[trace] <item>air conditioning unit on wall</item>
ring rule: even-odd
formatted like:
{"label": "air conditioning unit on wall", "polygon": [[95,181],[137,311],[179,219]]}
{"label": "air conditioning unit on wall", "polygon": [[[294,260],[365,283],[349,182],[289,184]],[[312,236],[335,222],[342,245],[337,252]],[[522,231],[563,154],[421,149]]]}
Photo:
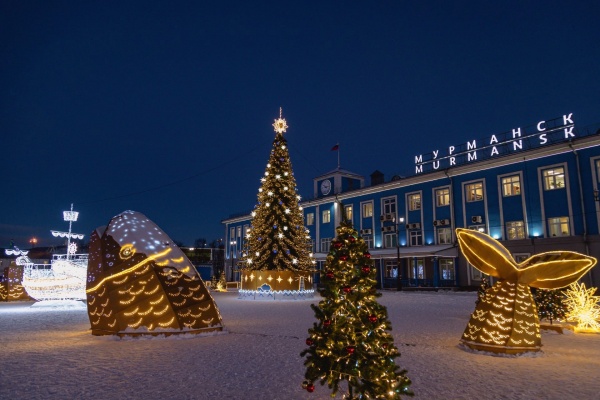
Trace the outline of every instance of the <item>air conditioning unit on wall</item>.
{"label": "air conditioning unit on wall", "polygon": [[384,214],[380,216],[380,221],[394,221],[395,219],[395,215],[392,213],[388,214]]}
{"label": "air conditioning unit on wall", "polygon": [[382,227],[382,232],[393,232],[395,231],[395,227],[393,226],[385,226],[387,227]]}
{"label": "air conditioning unit on wall", "polygon": [[363,229],[360,231],[361,235],[368,235],[372,234],[372,229]]}
{"label": "air conditioning unit on wall", "polygon": [[472,216],[471,220],[473,224],[474,223],[482,223],[483,219],[482,216]]}
{"label": "air conditioning unit on wall", "polygon": [[450,220],[448,219],[442,219],[438,220],[434,220],[433,223],[434,226],[445,226],[450,225]]}
{"label": "air conditioning unit on wall", "polygon": [[421,224],[419,223],[410,223],[408,224],[407,225],[407,229],[419,229],[421,228]]}

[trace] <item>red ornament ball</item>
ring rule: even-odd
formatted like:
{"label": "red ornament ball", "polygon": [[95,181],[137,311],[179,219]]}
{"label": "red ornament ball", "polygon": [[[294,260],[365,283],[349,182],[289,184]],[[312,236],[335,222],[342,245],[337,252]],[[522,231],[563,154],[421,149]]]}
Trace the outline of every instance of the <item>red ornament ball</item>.
{"label": "red ornament ball", "polygon": [[308,338],[307,340],[306,338],[306,343],[308,346],[312,346],[314,342],[313,341],[312,339]]}
{"label": "red ornament ball", "polygon": [[371,258],[371,254],[367,252],[363,254],[365,255],[364,256],[369,259]]}
{"label": "red ornament ball", "polygon": [[342,261],[347,261],[348,257],[349,256],[343,255],[338,258]]}
{"label": "red ornament ball", "polygon": [[363,274],[365,274],[365,275],[370,273],[371,272],[371,268],[368,266],[363,266],[362,269],[361,268]]}
{"label": "red ornament ball", "polygon": [[323,324],[326,328],[327,327],[331,325],[331,321],[329,320],[324,320]]}
{"label": "red ornament ball", "polygon": [[345,293],[350,293],[352,289],[351,287],[347,286],[342,289]]}
{"label": "red ornament ball", "polygon": [[337,241],[333,243],[334,248],[338,249],[342,247],[342,243],[341,242],[337,242]]}
{"label": "red ornament ball", "polygon": [[371,323],[373,323],[377,322],[378,319],[377,316],[374,315],[370,315],[369,318],[368,318]]}
{"label": "red ornament ball", "polygon": [[313,384],[309,384],[306,386],[306,390],[311,393],[315,390],[315,386]]}
{"label": "red ornament ball", "polygon": [[326,276],[329,279],[333,279],[334,277],[334,273],[332,272],[328,272],[327,271]]}
{"label": "red ornament ball", "polygon": [[351,236],[348,240],[352,243],[354,243],[356,239],[354,238],[356,237]]}
{"label": "red ornament ball", "polygon": [[348,346],[347,345],[346,350],[348,353],[349,354],[354,354],[355,350],[355,347],[353,346]]}

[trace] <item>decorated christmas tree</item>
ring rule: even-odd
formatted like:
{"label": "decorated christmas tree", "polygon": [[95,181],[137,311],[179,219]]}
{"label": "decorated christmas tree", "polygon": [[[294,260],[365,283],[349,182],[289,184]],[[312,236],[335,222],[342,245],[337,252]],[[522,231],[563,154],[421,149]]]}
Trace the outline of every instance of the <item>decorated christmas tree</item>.
{"label": "decorated christmas tree", "polygon": [[534,298],[537,306],[539,319],[544,319],[550,322],[551,325],[555,321],[565,320],[566,314],[566,309],[564,303],[564,292],[560,289],[550,290],[539,289],[535,291]]}
{"label": "decorated christmas tree", "polygon": [[402,395],[413,395],[409,387],[411,382],[393,360],[400,355],[391,335],[391,324],[387,315],[387,309],[375,300],[382,295],[376,291],[376,272],[364,241],[348,221],[344,221],[337,229],[337,237],[331,244],[331,250],[327,257],[323,281],[324,287],[318,291],[324,299],[317,305],[312,305],[317,321],[310,330],[306,343],[309,347],[302,352],[301,356],[307,356],[305,362],[307,367],[303,387],[310,392],[315,390],[314,382],[327,383],[334,396],[340,389],[340,384],[347,388],[347,398],[398,398]]}
{"label": "decorated christmas tree", "polygon": [[311,244],[310,235],[304,225],[302,208],[299,204],[300,196],[298,195],[286,140],[283,135],[288,127],[280,112],[280,118],[275,120],[274,126],[276,134],[273,145],[258,194],[258,201],[252,214],[251,226],[246,233],[244,251],[241,258],[241,285],[240,294],[244,295],[248,294],[281,292],[288,293],[312,293],[312,277],[315,261],[311,252]]}

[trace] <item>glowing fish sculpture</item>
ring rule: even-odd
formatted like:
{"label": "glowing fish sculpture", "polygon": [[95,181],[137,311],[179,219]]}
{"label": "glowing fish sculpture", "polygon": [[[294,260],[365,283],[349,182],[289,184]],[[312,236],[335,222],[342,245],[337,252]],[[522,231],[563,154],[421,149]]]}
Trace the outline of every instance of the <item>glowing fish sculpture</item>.
{"label": "glowing fish sculpture", "polygon": [[95,229],[90,239],[86,294],[89,317],[93,335],[135,335],[150,334],[201,333],[222,330],[222,321],[219,310],[193,265],[177,245],[155,224],[144,215],[134,211],[126,211],[111,219],[108,226]]}
{"label": "glowing fish sculpture", "polygon": [[596,264],[597,260],[592,257],[569,251],[553,251],[535,255],[520,263],[516,263],[508,250],[492,237],[478,231],[466,229],[456,229],[457,236],[461,251],[469,263],[482,272],[498,279],[498,282],[488,289],[477,305],[463,334],[460,342],[473,349],[497,353],[514,354],[539,351],[541,347],[541,338],[537,308],[529,286],[541,289],[555,289],[564,287],[576,281]]}

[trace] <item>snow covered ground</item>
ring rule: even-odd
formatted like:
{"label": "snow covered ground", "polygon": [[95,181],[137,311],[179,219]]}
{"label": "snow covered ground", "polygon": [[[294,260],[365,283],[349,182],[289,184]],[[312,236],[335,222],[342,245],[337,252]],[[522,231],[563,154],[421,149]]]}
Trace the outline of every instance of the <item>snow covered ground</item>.
{"label": "snow covered ground", "polygon": [[[0,303],[0,399],[329,399],[328,387],[318,385],[312,395],[301,388],[304,371],[303,360],[298,354],[304,349],[307,330],[315,321],[309,300],[291,301],[263,301],[237,300],[237,293],[213,293],[222,314],[228,334],[201,337],[189,335],[168,337],[124,339],[91,336],[86,308],[30,307],[32,302]],[[395,362],[407,370],[417,399],[600,399],[600,335],[584,334],[561,334],[543,330],[543,351],[535,356],[505,358],[467,352],[458,347],[459,339],[475,306],[476,293],[385,292],[379,301],[388,307],[396,344],[402,354]]]}

